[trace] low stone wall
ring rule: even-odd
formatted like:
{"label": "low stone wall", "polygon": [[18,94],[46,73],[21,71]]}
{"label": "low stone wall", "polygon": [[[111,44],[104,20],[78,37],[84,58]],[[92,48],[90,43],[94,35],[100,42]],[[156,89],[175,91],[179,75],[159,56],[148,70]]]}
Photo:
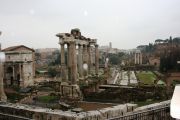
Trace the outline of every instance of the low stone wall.
{"label": "low stone wall", "polygon": [[1,103],[0,104],[0,113],[8,114],[13,115],[20,116],[32,119],[39,120],[86,120],[84,119],[93,120],[103,120],[107,119],[124,115],[129,112],[134,110],[136,107],[136,105],[134,104],[128,104],[118,105],[114,106],[91,111],[83,112],[78,113],[70,111],[53,110],[45,108],[38,107],[25,105],[21,104],[2,103]]}
{"label": "low stone wall", "polygon": [[170,106],[170,100],[166,100],[168,101],[165,101],[157,103],[147,105],[140,107],[136,108],[134,111],[134,112],[138,112],[148,110],[160,108],[168,106]]}
{"label": "low stone wall", "polygon": [[34,114],[35,114],[35,111],[33,111],[33,107],[30,107],[26,105],[22,105],[7,103],[0,103],[0,113],[3,113],[13,115],[20,116],[32,119]]}

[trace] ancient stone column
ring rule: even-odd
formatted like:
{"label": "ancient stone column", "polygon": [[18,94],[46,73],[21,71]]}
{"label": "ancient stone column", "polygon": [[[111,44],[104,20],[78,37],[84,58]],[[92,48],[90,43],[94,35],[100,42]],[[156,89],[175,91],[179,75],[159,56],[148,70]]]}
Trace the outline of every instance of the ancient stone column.
{"label": "ancient stone column", "polygon": [[[87,45],[84,45],[83,48],[83,65],[86,64],[88,65],[88,54],[87,49]],[[85,70],[83,67],[84,73],[83,71],[84,75],[84,76],[88,76],[88,70]],[[90,66],[88,66],[88,67],[89,67]]]}
{"label": "ancient stone column", "polygon": [[139,65],[141,61],[141,53],[139,53]]}
{"label": "ancient stone column", "polygon": [[89,45],[87,46],[88,58],[88,72],[90,75],[91,69],[91,46]]}
{"label": "ancient stone column", "polygon": [[140,64],[142,64],[142,53],[140,53]]}
{"label": "ancient stone column", "polygon": [[33,67],[33,79],[35,76],[35,70],[36,72],[35,67],[35,52],[32,52],[32,59],[33,63],[32,61]]}
{"label": "ancient stone column", "polygon": [[139,53],[137,53],[137,64],[139,64]]}
{"label": "ancient stone column", "polygon": [[95,48],[95,71],[96,75],[98,75],[99,69],[99,54],[98,45],[96,43]]}
{"label": "ancient stone column", "polygon": [[84,45],[83,48],[83,62],[86,63],[87,63],[88,59],[87,46],[88,45]]}
{"label": "ancient stone column", "polygon": [[70,44],[67,45],[68,49],[68,58],[67,62],[68,66],[68,81],[72,81],[72,76],[71,78],[72,71],[71,73],[72,62],[71,49],[71,48]]}
{"label": "ancient stone column", "polygon": [[76,46],[74,41],[71,41],[70,44],[70,50],[71,60],[70,58],[71,62],[71,82],[72,84],[76,84],[77,78],[77,63],[76,50]]}
{"label": "ancient stone column", "polygon": [[135,52],[135,65],[137,63],[136,54]]}
{"label": "ancient stone column", "polygon": [[18,83],[19,81],[18,85],[20,85],[20,83],[22,80],[22,74],[21,70],[22,72],[21,67],[21,62],[19,65],[19,75],[20,77]]}
{"label": "ancient stone column", "polygon": [[66,72],[65,59],[65,55],[64,44],[62,43],[60,43],[61,47],[61,73],[62,81],[65,82],[66,80],[66,73],[65,70]]}
{"label": "ancient stone column", "polygon": [[24,86],[24,77],[25,79],[24,72],[24,64],[22,62],[21,67],[22,65],[21,70],[21,77],[22,79],[20,83],[20,86]]}
{"label": "ancient stone column", "polygon": [[81,45],[79,45],[78,50],[78,65],[79,77],[82,78],[83,76],[83,59],[82,52],[83,46]]}
{"label": "ancient stone column", "polygon": [[3,85],[4,72],[3,63],[0,62],[0,101],[6,102],[7,100],[7,98],[4,91],[4,83]]}
{"label": "ancient stone column", "polygon": [[12,84],[14,84],[15,76],[15,66],[13,62],[13,68],[12,66],[13,70],[13,77]]}

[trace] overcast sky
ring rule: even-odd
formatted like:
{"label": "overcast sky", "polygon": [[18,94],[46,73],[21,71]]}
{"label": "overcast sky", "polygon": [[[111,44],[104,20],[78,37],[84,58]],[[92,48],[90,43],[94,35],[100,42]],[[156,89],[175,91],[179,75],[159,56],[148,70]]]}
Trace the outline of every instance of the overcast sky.
{"label": "overcast sky", "polygon": [[84,36],[98,39],[98,44],[103,45],[107,45],[112,41],[112,46],[121,49],[125,49],[134,48],[141,44],[147,44],[154,41],[156,39],[165,39],[171,36],[175,37],[180,36],[180,0],[0,0],[0,30],[2,33],[0,40],[3,48],[15,45],[23,44],[29,47],[34,48],[50,48],[59,47],[58,42],[58,38],[54,35],[61,32],[69,32],[73,28],[79,28]]}

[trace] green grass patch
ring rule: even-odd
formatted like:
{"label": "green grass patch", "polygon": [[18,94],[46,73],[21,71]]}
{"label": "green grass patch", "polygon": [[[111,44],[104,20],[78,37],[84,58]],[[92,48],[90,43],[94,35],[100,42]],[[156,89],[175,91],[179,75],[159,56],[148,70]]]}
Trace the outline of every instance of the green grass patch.
{"label": "green grass patch", "polygon": [[147,72],[144,71],[142,72],[137,73],[137,76],[142,83],[144,84],[153,85],[155,80],[156,80],[156,75],[153,73],[149,71]]}
{"label": "green grass patch", "polygon": [[49,103],[60,99],[59,98],[58,96],[51,96],[47,95],[49,96],[39,96],[37,99],[37,101],[45,103]]}
{"label": "green grass patch", "polygon": [[18,101],[24,98],[25,96],[26,98],[26,95],[22,95],[17,93],[6,93],[8,100],[8,101],[13,103]]}

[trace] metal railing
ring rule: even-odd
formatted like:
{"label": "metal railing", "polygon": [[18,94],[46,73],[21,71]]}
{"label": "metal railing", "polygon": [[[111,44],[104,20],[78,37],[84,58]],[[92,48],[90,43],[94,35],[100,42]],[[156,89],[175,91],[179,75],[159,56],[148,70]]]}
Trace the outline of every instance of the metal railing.
{"label": "metal railing", "polygon": [[33,120],[33,119],[28,118],[20,116],[13,115],[2,113],[0,113],[0,120]]}
{"label": "metal railing", "polygon": [[130,114],[115,118],[109,119],[112,120],[176,120],[170,116],[170,108],[171,107],[167,106],[165,107],[154,109],[143,111]]}

